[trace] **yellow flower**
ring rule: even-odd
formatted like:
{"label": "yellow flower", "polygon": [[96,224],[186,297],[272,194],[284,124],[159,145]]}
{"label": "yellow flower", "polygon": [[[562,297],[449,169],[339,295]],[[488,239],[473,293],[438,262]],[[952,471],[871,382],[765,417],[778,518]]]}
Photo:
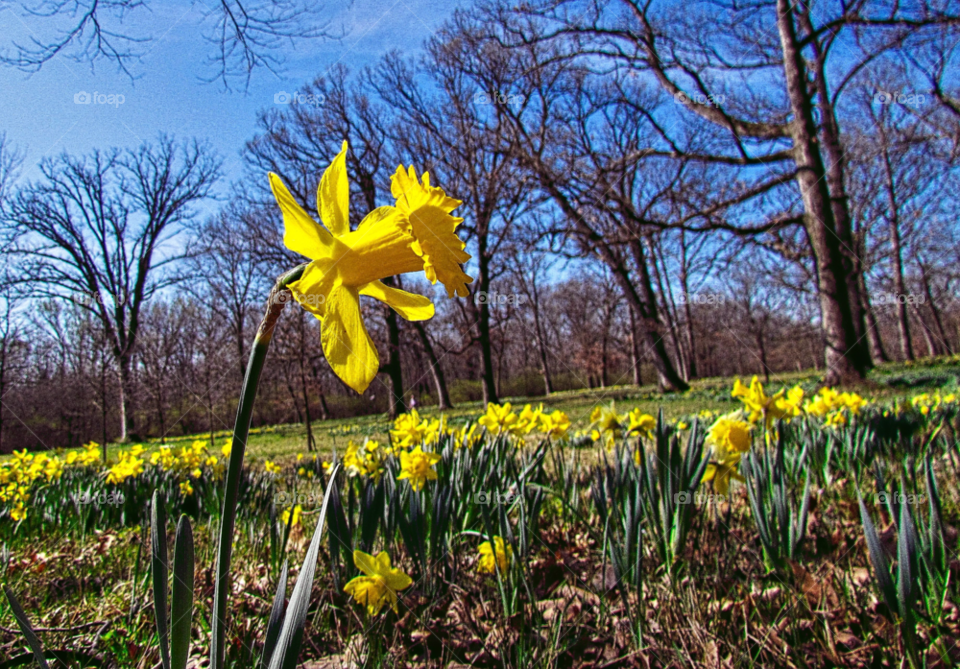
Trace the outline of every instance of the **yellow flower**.
{"label": "yellow flower", "polygon": [[707,441],[721,449],[724,453],[729,452],[745,453],[751,448],[751,433],[752,425],[745,421],[739,420],[732,414],[718,418],[708,432]]}
{"label": "yellow flower", "polygon": [[478,423],[483,427],[491,434],[495,435],[505,432],[511,432],[515,429],[519,419],[516,413],[512,412],[512,407],[510,403],[505,403],[502,405],[492,403],[488,403],[485,414],[478,419]]}
{"label": "yellow flower", "polygon": [[542,413],[540,416],[540,431],[551,438],[560,439],[564,437],[571,426],[571,422],[566,413],[560,410],[555,410],[549,414]]}
{"label": "yellow flower", "polygon": [[638,435],[649,439],[653,437],[653,433],[656,428],[657,420],[654,416],[642,412],[639,408],[635,408],[634,410],[630,411],[627,417],[629,421],[627,431],[629,435]]}
{"label": "yellow flower", "polygon": [[500,572],[505,573],[507,568],[513,557],[513,550],[511,545],[505,543],[501,536],[495,536],[493,545],[489,541],[482,543],[479,547],[480,557],[478,563],[478,571],[482,573],[495,573],[498,565]]}
{"label": "yellow flower", "polygon": [[[299,525],[302,508],[299,504],[292,507],[293,516],[291,525],[294,526]],[[283,511],[281,518],[283,525],[286,526],[290,520],[291,509],[287,509]]]}
{"label": "yellow flower", "polygon": [[108,470],[106,481],[111,484],[118,484],[123,482],[127,478],[137,476],[143,472],[145,461],[138,456],[144,451],[142,446],[138,445],[131,448],[129,451],[121,452],[119,461]]}
{"label": "yellow flower", "polygon": [[194,494],[194,489],[189,481],[184,481],[179,484],[180,493],[185,496],[189,496]]}
{"label": "yellow flower", "polygon": [[727,497],[729,492],[729,485],[732,478],[742,482],[746,479],[738,473],[738,468],[741,457],[741,452],[734,450],[728,450],[722,446],[717,446],[714,450],[712,461],[706,468],[702,482],[713,481],[717,494]]}
{"label": "yellow flower", "polygon": [[518,417],[518,420],[514,432],[518,434],[528,434],[538,427],[541,422],[541,418],[543,415],[543,408],[542,403],[537,409],[533,409],[531,405],[527,403],[524,407]]}
{"label": "yellow flower", "polygon": [[284,220],[284,242],[287,248],[311,259],[301,278],[289,286],[297,301],[320,320],[323,351],[333,371],[349,386],[361,394],[379,371],[379,356],[360,316],[360,294],[385,302],[406,320],[419,321],[433,317],[435,307],[428,298],[387,286],[380,280],[398,274],[422,271],[431,282],[442,281],[449,295],[467,296],[466,284],[472,281],[460,267],[470,258],[455,231],[462,220],[449,214],[462,203],[446,195],[442,189],[430,186],[429,174],[424,172],[422,185],[412,166],[406,172],[399,166],[391,179],[391,191],[396,200],[395,206],[380,207],[369,213],[355,230],[349,230],[349,185],[346,166],[347,142],[320,179],[316,203],[323,228],[301,208],[277,175],[270,173],[270,183]]}
{"label": "yellow flower", "polygon": [[390,558],[386,552],[381,552],[375,557],[355,549],[354,554],[354,565],[365,575],[355,577],[345,585],[344,591],[351,596],[359,603],[366,606],[370,616],[377,615],[385,604],[389,604],[398,613],[397,601],[398,602],[397,592],[410,586],[413,580],[399,569],[391,567]]}
{"label": "yellow flower", "polygon": [[222,456],[225,458],[229,458],[232,450],[232,440],[225,444],[221,449]]}
{"label": "yellow flower", "polygon": [[848,421],[847,414],[856,415],[869,402],[855,393],[845,392],[840,392],[828,387],[823,387],[813,399],[806,402],[803,409],[809,414],[824,419],[824,424],[828,427],[836,427],[846,425]]}
{"label": "yellow flower", "polygon": [[380,450],[378,441],[368,441],[362,449],[350,439],[343,461],[345,469],[349,477],[362,476],[369,476],[377,483],[384,470],[384,455]]}
{"label": "yellow flower", "polygon": [[409,479],[414,492],[423,488],[427,480],[436,480],[438,477],[436,472],[432,467],[441,460],[441,455],[434,453],[425,453],[420,446],[409,452],[401,452],[400,456],[401,468],[401,473],[396,480]]}
{"label": "yellow flower", "polygon": [[275,474],[279,474],[281,471],[281,467],[271,461],[267,460],[264,464],[265,469],[268,473]]}
{"label": "yellow flower", "polygon": [[612,446],[614,442],[623,436],[624,428],[623,423],[626,417],[617,414],[613,405],[609,407],[595,407],[592,412],[590,417],[592,430],[591,431],[591,436],[593,440],[598,441],[602,439],[606,440],[608,446]]}
{"label": "yellow flower", "polygon": [[803,390],[797,385],[784,397],[786,391],[782,389],[772,396],[766,395],[758,377],[754,376],[751,381],[749,388],[743,385],[739,378],[735,380],[732,396],[741,400],[748,411],[750,421],[756,423],[762,420],[766,429],[770,428],[773,422],[778,419],[789,419],[800,414],[800,403],[803,398]]}
{"label": "yellow flower", "polygon": [[392,439],[396,445],[405,448],[409,448],[423,443],[429,427],[428,422],[421,419],[419,414],[416,409],[412,409],[409,413],[402,414],[396,418],[393,429],[390,433]]}

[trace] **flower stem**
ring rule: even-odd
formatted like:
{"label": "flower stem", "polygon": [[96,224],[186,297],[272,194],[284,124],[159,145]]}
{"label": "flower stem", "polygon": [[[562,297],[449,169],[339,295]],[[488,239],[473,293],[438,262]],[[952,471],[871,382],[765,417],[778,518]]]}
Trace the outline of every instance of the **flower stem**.
{"label": "flower stem", "polygon": [[261,322],[250,354],[241,392],[226,476],[217,555],[215,592],[213,608],[210,653],[210,669],[222,669],[225,637],[226,610],[229,591],[228,582],[236,517],[240,478],[253,409],[260,378],[266,359],[274,328],[286,303],[292,299],[288,285],[299,279],[307,265],[302,265],[280,277],[270,293],[265,314]]}

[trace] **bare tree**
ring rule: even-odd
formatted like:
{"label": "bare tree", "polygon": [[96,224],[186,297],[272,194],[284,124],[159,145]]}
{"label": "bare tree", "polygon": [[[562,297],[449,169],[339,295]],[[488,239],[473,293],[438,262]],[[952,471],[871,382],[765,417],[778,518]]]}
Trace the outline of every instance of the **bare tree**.
{"label": "bare tree", "polygon": [[179,256],[168,243],[179,231],[182,223],[193,216],[193,206],[207,197],[218,177],[220,163],[202,143],[178,144],[165,136],[155,145],[144,145],[137,150],[96,152],[83,159],[65,155],[41,162],[42,179],[18,192],[8,217],[17,243],[10,252],[30,262],[30,268],[17,279],[32,287],[34,294],[62,299],[78,295],[90,296],[80,302],[98,318],[109,336],[120,379],[121,440],[126,440],[133,427],[134,386],[131,367],[134,357],[143,306],[158,291],[180,280],[170,266]]}
{"label": "bare tree", "polygon": [[[35,72],[59,55],[77,62],[94,64],[100,61],[111,63],[120,71],[134,79],[133,66],[144,55],[146,46],[157,37],[149,34],[132,32],[129,26],[131,16],[148,12],[151,4],[146,0],[37,0],[20,4],[23,19],[31,24],[29,43],[14,42],[0,55],[0,63],[28,72]],[[277,75],[284,63],[280,48],[307,40],[335,38],[328,21],[322,19],[323,7],[303,0],[273,0],[269,2],[251,2],[244,0],[221,0],[203,9],[203,20],[208,26],[202,37],[214,49],[208,60],[213,70],[207,81],[221,81],[227,89],[231,80],[240,79],[248,86],[253,72],[260,67]],[[38,37],[45,31],[51,33],[51,37]]]}

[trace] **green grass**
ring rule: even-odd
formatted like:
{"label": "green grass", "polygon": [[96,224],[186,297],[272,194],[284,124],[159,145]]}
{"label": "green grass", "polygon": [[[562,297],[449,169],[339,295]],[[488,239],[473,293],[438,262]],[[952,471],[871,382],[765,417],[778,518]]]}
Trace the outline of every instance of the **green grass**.
{"label": "green grass", "polygon": [[[517,409],[528,403],[565,411],[574,423],[574,429],[584,429],[589,423],[589,416],[594,407],[615,402],[621,412],[636,408],[654,415],[662,408],[666,418],[672,420],[703,411],[732,411],[741,405],[729,396],[735,377],[713,377],[692,381],[690,391],[682,393],[659,393],[654,385],[624,385],[598,389],[583,389],[557,392],[547,396],[501,398],[501,402],[511,402]],[[866,384],[855,389],[866,397],[883,400],[909,396],[943,387],[956,387],[960,378],[960,355],[905,363],[886,363],[872,371]],[[387,440],[390,421],[385,413],[365,416],[312,422],[312,429],[318,452],[328,458],[335,449],[342,454],[349,440]],[[254,462],[260,460],[285,461],[308,451],[306,427],[302,422],[265,427],[250,436],[247,461]],[[775,391],[781,387],[801,384],[808,393],[814,392],[822,377],[818,370],[771,373],[768,389]],[[443,412],[452,425],[461,425],[484,412],[483,402],[459,402],[454,409]],[[209,432],[165,440],[168,445],[188,445],[196,439],[209,440]],[[130,445],[111,443],[107,453],[113,459]],[[441,413],[433,405],[417,408],[422,416],[436,417]],[[160,439],[151,439],[143,444],[150,453],[161,445]],[[226,442],[227,436],[214,438],[217,449]]]}

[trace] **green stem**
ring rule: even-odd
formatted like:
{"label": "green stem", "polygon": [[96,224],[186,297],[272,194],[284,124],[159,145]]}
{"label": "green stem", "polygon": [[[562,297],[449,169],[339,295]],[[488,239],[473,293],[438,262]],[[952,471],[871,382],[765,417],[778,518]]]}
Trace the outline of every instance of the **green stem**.
{"label": "green stem", "polygon": [[302,265],[280,277],[271,291],[265,315],[260,325],[252,347],[242,387],[226,476],[217,557],[215,591],[212,621],[210,653],[211,669],[222,669],[225,640],[226,607],[229,592],[228,581],[230,571],[240,478],[257,390],[275,325],[290,295],[289,284],[299,279],[307,265]]}

